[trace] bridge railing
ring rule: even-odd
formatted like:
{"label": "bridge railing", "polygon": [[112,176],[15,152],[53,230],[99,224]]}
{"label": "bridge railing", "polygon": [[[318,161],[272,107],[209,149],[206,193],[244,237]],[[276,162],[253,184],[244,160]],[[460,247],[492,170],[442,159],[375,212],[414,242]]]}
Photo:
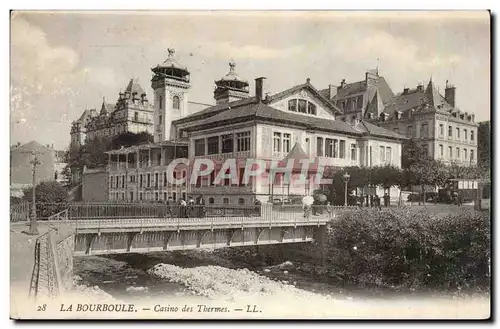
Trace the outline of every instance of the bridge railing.
{"label": "bridge railing", "polygon": [[[37,203],[37,220],[98,220],[103,219],[110,220],[133,219],[152,220],[160,219],[164,220],[169,219],[188,218],[194,221],[204,218],[215,218],[219,221],[228,221],[235,222],[239,220],[261,220],[283,221],[296,220],[302,218],[307,219],[318,216],[325,217],[333,217],[335,212],[354,207],[347,207],[315,205],[308,209],[304,209],[302,205],[284,204],[235,205],[229,204],[214,204],[185,206],[148,203],[82,203],[78,204],[72,203]],[[11,210],[11,221],[24,220],[29,216],[29,205],[25,205],[18,209]]]}

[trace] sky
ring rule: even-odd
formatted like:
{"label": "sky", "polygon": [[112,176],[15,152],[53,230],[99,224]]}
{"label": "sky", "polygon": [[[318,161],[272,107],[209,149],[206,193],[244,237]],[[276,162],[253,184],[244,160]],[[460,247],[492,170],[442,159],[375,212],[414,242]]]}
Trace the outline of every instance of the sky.
{"label": "sky", "polygon": [[175,48],[177,60],[190,70],[192,85],[188,100],[213,104],[214,82],[229,71],[228,61],[235,60],[236,72],[250,82],[250,94],[254,94],[254,79],[263,76],[267,78],[267,90],[272,94],[305,82],[308,77],[317,89],[327,88],[329,84],[338,85],[343,78],[347,83],[362,80],[366,71],[377,67],[396,94],[406,87],[413,88],[421,82],[426,84],[431,76],[443,95],[446,80],[456,86],[456,105],[463,111],[475,113],[477,122],[490,119],[490,32],[489,13],[485,11],[467,12],[347,12],[305,11],[271,12],[245,11],[235,12],[213,11],[167,12],[163,11],[119,12],[17,12],[11,15],[11,81],[10,144],[24,143],[35,140],[43,144],[53,144],[56,149],[65,149],[69,146],[71,122],[77,119],[86,108],[100,108],[104,96],[108,103],[116,103],[120,90],[124,90],[131,78],[137,78],[151,100],[153,93],[150,84],[152,73],[149,69],[166,60],[168,48]]}

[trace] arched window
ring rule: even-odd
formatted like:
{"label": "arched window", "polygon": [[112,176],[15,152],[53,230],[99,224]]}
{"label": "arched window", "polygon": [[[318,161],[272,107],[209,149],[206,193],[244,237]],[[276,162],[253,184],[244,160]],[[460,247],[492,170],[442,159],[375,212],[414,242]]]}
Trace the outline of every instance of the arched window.
{"label": "arched window", "polygon": [[173,99],[173,109],[180,109],[180,100],[178,96],[174,96]]}
{"label": "arched window", "polygon": [[215,198],[211,197],[209,199],[209,204],[214,204],[214,199]]}
{"label": "arched window", "polygon": [[245,199],[243,198],[239,198],[238,201],[239,205],[244,205],[245,203]]}

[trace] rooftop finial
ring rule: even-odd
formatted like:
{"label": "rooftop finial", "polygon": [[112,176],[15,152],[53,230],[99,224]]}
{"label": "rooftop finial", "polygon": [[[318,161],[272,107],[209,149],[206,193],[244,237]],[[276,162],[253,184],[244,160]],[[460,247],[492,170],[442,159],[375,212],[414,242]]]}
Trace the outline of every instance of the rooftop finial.
{"label": "rooftop finial", "polygon": [[175,49],[173,48],[169,48],[167,49],[168,53],[168,58],[172,58],[173,57],[175,53]]}
{"label": "rooftop finial", "polygon": [[231,59],[229,63],[230,71],[230,72],[234,72],[235,66],[236,65],[234,61],[234,60]]}
{"label": "rooftop finial", "polygon": [[378,76],[379,72],[379,68],[380,58],[377,58],[376,75],[377,74]]}

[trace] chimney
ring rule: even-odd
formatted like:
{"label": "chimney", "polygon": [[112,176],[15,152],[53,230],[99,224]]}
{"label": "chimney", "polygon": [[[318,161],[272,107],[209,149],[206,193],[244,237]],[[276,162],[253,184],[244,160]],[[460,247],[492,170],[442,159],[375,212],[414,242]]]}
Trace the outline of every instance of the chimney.
{"label": "chimney", "polygon": [[264,80],[267,78],[263,77],[260,77],[255,79],[255,94],[257,102],[261,103],[263,101],[265,93],[265,89]]}
{"label": "chimney", "polygon": [[334,86],[330,84],[329,87],[329,98],[330,100],[334,98],[337,94],[337,87]]}
{"label": "chimney", "polygon": [[417,86],[417,91],[421,92],[422,90],[423,92],[423,87],[422,83],[419,83]]}
{"label": "chimney", "polygon": [[345,87],[346,83],[345,81],[347,80],[343,79],[342,79],[340,87],[343,88]]}
{"label": "chimney", "polygon": [[455,86],[448,83],[448,81],[446,81],[445,96],[445,100],[453,107],[455,107]]}
{"label": "chimney", "polygon": [[405,95],[408,94],[409,90],[408,86],[407,88],[406,86],[403,91],[404,96]]}

